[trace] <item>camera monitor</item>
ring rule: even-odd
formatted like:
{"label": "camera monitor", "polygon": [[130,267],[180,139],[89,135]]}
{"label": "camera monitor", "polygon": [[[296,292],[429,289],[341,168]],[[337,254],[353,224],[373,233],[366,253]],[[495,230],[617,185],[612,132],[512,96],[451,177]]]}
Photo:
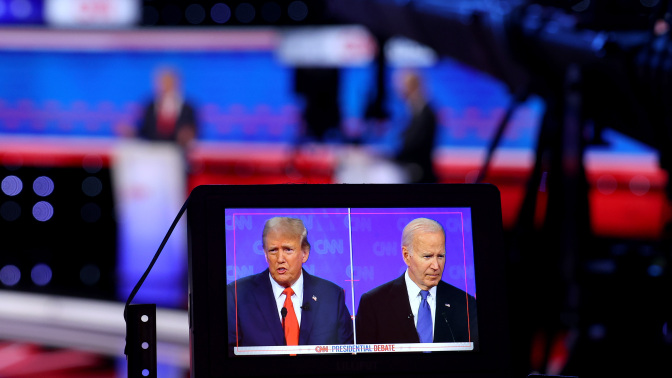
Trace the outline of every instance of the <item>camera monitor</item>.
{"label": "camera monitor", "polygon": [[506,258],[503,246],[500,196],[496,187],[486,184],[291,184],[243,186],[199,186],[192,192],[187,210],[189,243],[189,304],[192,371],[193,377],[346,377],[367,376],[403,377],[434,373],[460,377],[499,377],[508,375],[508,332],[505,273]]}

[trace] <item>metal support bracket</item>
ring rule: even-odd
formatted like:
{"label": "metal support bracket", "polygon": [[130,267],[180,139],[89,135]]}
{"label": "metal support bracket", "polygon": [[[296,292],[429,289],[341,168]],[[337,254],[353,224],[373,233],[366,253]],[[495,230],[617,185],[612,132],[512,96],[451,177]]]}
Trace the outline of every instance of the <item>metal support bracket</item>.
{"label": "metal support bracket", "polygon": [[128,372],[128,378],[157,378],[157,361],[156,338],[156,304],[140,304],[138,305],[129,305],[127,314],[126,325],[126,349]]}

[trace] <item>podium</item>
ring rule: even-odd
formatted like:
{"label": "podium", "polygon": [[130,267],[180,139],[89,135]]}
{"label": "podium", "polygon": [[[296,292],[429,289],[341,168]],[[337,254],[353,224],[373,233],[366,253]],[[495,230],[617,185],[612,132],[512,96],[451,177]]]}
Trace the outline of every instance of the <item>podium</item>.
{"label": "podium", "polygon": [[[117,243],[118,257],[117,263],[119,275],[118,297],[125,299],[144,272],[187,196],[186,165],[182,151],[176,144],[168,142],[151,142],[136,140],[121,141],[113,151],[111,169],[118,229]],[[187,268],[187,249],[186,222],[179,222],[142,290],[137,293],[136,301],[140,303],[152,303],[166,307],[182,307],[186,304]]]}

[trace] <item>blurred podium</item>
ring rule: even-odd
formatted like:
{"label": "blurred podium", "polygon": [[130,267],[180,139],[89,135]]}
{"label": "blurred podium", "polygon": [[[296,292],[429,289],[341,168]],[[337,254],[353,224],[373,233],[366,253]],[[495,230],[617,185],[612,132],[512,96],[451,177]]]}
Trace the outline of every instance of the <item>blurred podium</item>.
{"label": "blurred podium", "polygon": [[[127,140],[118,144],[112,152],[111,161],[111,175],[113,184],[118,231],[117,243],[118,257],[118,296],[120,300],[125,300],[146,269],[187,197],[186,166],[182,150],[175,144],[167,142],[150,142],[138,140]],[[151,303],[165,307],[186,307],[187,279],[187,251],[186,222],[180,222],[172,234],[141,290],[136,294],[135,303]]]}
{"label": "blurred podium", "polygon": [[377,153],[364,148],[353,146],[355,147],[346,147],[339,152],[338,157],[338,162],[334,174],[334,181],[338,183],[359,184],[363,183],[376,184],[403,184],[409,182],[409,178],[406,172],[401,166]]}

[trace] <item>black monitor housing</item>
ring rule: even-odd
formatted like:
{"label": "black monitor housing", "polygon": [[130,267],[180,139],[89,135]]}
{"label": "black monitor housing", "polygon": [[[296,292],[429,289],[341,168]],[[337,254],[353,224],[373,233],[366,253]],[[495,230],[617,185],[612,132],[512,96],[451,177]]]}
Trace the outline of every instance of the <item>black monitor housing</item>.
{"label": "black monitor housing", "polygon": [[[191,377],[408,377],[436,375],[455,377],[506,377],[510,375],[509,328],[507,301],[506,269],[507,257],[504,249],[500,195],[497,187],[487,184],[289,184],[285,185],[242,185],[198,186],[191,194],[187,210],[189,247],[189,320],[191,352]],[[448,351],[425,353],[334,353],[291,356],[287,355],[228,355],[227,313],[227,269],[233,262],[227,260],[227,223],[231,230],[231,219],[225,216],[230,209],[268,209],[269,214],[278,209],[278,213],[292,209],[380,209],[426,209],[469,208],[473,243],[473,274],[477,291],[479,350],[454,352]]]}

